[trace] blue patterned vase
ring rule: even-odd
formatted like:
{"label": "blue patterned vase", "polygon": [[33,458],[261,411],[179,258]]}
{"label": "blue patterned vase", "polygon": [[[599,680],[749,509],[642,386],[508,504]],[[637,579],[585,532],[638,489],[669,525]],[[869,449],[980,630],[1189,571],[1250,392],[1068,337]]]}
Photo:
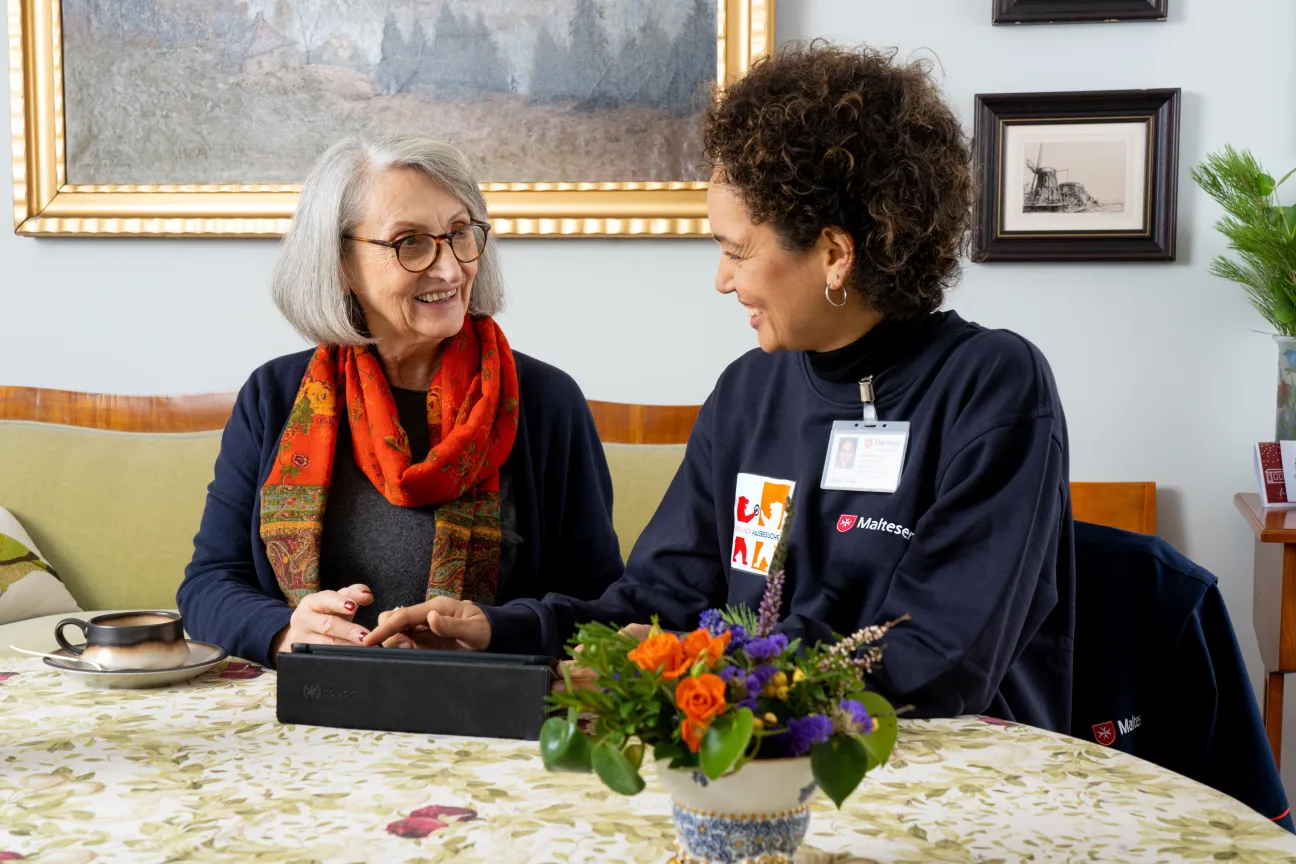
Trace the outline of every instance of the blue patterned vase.
{"label": "blue patterned vase", "polygon": [[808,757],[748,762],[737,774],[726,775],[712,782],[701,771],[670,769],[666,760],[656,763],[657,773],[671,796],[679,864],[790,864],[806,833],[810,818],[809,803],[817,791]]}
{"label": "blue patterned vase", "polygon": [[1279,348],[1277,406],[1275,441],[1291,440],[1296,441],[1296,338],[1284,336],[1273,336]]}

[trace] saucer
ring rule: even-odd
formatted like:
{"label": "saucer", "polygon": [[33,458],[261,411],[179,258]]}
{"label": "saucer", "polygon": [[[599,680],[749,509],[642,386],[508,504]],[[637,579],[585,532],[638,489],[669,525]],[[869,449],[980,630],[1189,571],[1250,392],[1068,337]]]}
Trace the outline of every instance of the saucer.
{"label": "saucer", "polygon": [[223,648],[209,643],[187,640],[190,652],[188,662],[182,666],[160,669],[133,669],[96,671],[74,662],[61,662],[57,657],[73,657],[65,649],[59,649],[43,660],[46,665],[87,686],[105,689],[144,689],[164,687],[185,682],[209,670],[228,659],[228,654]]}

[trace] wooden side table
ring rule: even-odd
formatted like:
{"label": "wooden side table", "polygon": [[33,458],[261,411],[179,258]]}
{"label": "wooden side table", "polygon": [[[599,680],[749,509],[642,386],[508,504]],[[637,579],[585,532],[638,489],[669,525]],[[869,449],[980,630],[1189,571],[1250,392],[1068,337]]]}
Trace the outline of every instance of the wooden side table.
{"label": "wooden side table", "polygon": [[1253,623],[1265,672],[1264,695],[1262,708],[1265,727],[1275,760],[1281,768],[1281,750],[1284,676],[1296,670],[1296,510],[1262,509],[1258,493],[1235,494],[1234,504],[1247,520],[1255,535],[1253,591]]}

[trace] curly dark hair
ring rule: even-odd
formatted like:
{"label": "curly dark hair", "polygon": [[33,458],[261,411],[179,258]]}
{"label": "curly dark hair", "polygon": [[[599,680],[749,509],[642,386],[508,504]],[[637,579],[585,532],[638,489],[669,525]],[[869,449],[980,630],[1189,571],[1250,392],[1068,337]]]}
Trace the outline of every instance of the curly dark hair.
{"label": "curly dark hair", "polygon": [[702,122],[705,157],[738,193],[756,223],[769,222],[789,251],[811,248],[826,227],[851,234],[857,248],[848,282],[875,310],[892,317],[909,317],[937,310],[957,277],[970,226],[973,189],[968,140],[957,118],[943,100],[927,61],[896,62],[896,50],[846,49],[818,40],[812,43],[793,43],[755,64],[745,77],[714,96]]}

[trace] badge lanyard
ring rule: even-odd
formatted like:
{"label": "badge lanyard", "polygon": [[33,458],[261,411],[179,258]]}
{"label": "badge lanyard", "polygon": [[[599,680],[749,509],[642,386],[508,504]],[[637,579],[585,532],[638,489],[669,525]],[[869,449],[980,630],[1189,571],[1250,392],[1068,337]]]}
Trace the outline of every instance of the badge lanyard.
{"label": "badge lanyard", "polygon": [[880,421],[876,408],[872,375],[858,382],[862,407],[862,419],[858,421],[834,420],[828,445],[820,488],[836,490],[891,493],[897,489],[902,474],[910,426],[906,421]]}

